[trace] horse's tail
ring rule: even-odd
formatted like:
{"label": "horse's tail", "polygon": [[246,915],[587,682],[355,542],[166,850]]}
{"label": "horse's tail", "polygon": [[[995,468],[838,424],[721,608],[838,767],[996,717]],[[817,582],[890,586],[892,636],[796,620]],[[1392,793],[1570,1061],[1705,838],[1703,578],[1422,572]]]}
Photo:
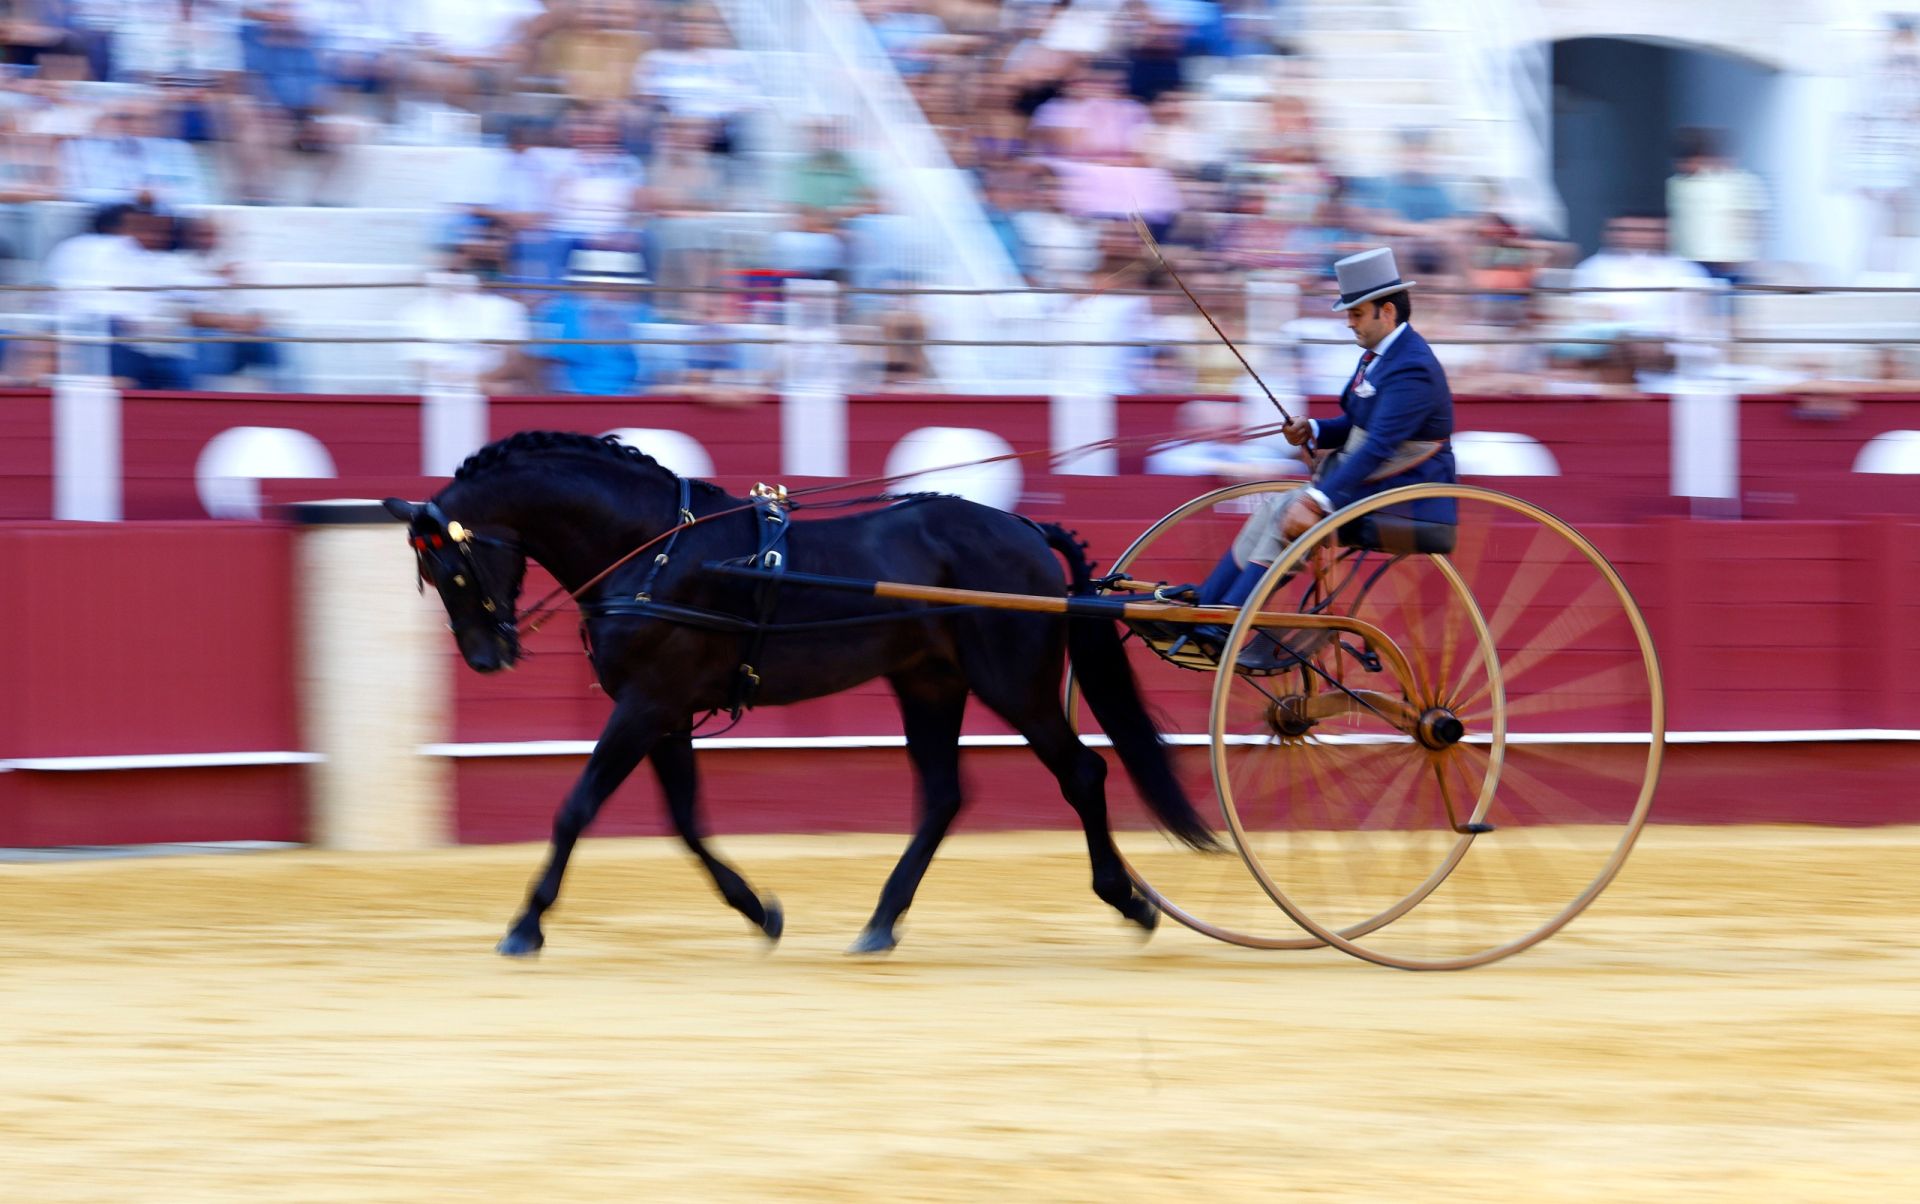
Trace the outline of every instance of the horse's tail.
{"label": "horse's tail", "polygon": [[[1107,733],[1133,783],[1158,821],[1176,838],[1196,849],[1218,850],[1218,841],[1200,818],[1173,771],[1165,742],[1145,707],[1114,621],[1105,618],[1075,617],[1068,620],[1068,652],[1072,666],[1091,711]],[[1092,568],[1076,535],[1054,524],[1037,524],[1049,545],[1067,561],[1071,595],[1093,594]]]}

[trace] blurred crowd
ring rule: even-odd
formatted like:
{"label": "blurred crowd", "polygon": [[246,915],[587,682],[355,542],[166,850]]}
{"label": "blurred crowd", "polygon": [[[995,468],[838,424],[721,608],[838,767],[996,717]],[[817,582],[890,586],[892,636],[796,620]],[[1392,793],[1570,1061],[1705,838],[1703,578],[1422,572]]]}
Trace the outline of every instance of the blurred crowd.
{"label": "blurred crowd", "polygon": [[[205,205],[343,204],[339,160],[356,143],[484,146],[454,182],[428,285],[397,317],[419,376],[497,391],[690,392],[728,403],[761,397],[780,376],[781,282],[799,277],[870,286],[916,282],[845,122],[770,113],[758,67],[708,0],[0,0],[0,256],[26,245],[24,212],[40,201],[85,202],[86,228],[8,276],[60,285],[65,307],[125,335],[222,339],[194,345],[136,341],[113,349],[113,374],[144,387],[299,386],[259,294],[217,292],[218,283],[245,278]],[[1681,132],[1664,211],[1617,214],[1598,253],[1586,257],[1504,209],[1499,183],[1455,171],[1447,130],[1398,129],[1386,170],[1366,176],[1339,171],[1297,36],[1294,0],[857,0],[879,43],[976,193],[1009,259],[1031,285],[1107,291],[1046,302],[1062,336],[1163,337],[1170,346],[1088,355],[1088,372],[1116,392],[1232,394],[1245,386],[1237,363],[1209,334],[1182,297],[1130,295],[1165,287],[1124,218],[1137,209],[1231,333],[1248,332],[1248,282],[1295,286],[1305,299],[1284,332],[1303,343],[1280,371],[1298,393],[1328,391],[1352,369],[1344,325],[1319,307],[1337,257],[1387,242],[1420,288],[1416,321],[1442,352],[1458,391],[1626,391],[1688,366],[1689,341],[1724,303],[1680,293],[1537,293],[1536,287],[1674,288],[1753,279],[1769,217],[1766,189],[1713,129]],[[853,295],[832,316],[873,348],[847,348],[841,376],[852,390],[914,390],[934,385],[921,316],[898,298]],[[1880,178],[1888,222],[1907,221],[1916,145],[1904,110],[1861,134]],[[1881,71],[1890,102],[1920,106],[1920,57],[1902,28]],[[15,341],[3,362],[8,379],[33,380],[50,369],[50,349]],[[766,156],[773,123],[802,131],[798,150]],[[461,339],[568,339],[516,348]],[[729,215],[767,218],[748,239]],[[712,291],[643,291],[645,283]],[[675,342],[621,345],[636,334]]]}

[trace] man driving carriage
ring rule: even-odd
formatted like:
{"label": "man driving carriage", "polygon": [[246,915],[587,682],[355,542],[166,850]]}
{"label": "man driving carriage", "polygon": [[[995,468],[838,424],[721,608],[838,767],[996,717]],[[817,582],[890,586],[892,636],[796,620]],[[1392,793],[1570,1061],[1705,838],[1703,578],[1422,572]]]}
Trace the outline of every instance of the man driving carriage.
{"label": "man driving carriage", "polygon": [[[1453,426],[1452,399],[1445,372],[1428,343],[1410,326],[1412,281],[1401,281],[1391,248],[1377,248],[1342,259],[1334,265],[1341,295],[1332,308],[1343,313],[1363,353],[1339,400],[1342,415],[1323,421],[1295,417],[1285,428],[1285,436],[1295,447],[1310,444],[1323,451],[1310,485],[1284,493],[1267,495],[1208,578],[1196,589],[1201,604],[1243,604],[1286,545],[1328,514],[1365,497],[1406,484],[1455,481],[1455,464],[1449,441]],[[1455,519],[1450,498],[1410,502],[1403,517],[1417,523],[1449,524]]]}

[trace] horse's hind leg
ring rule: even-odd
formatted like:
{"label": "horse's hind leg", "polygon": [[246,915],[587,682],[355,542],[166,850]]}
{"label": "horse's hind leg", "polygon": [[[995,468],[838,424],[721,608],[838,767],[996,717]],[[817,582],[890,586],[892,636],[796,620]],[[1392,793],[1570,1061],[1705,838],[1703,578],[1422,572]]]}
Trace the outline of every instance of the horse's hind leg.
{"label": "horse's hind leg", "polygon": [[1019,683],[1002,683],[1003,668],[999,673],[975,675],[973,690],[1027,740],[1030,747],[1055,777],[1065,798],[1077,813],[1084,827],[1092,870],[1092,886],[1097,896],[1142,928],[1150,931],[1158,924],[1158,908],[1136,892],[1112,838],[1105,793],[1106,763],[1100,755],[1083,745],[1067,721],[1048,676],[1028,673]]}
{"label": "horse's hind leg", "polygon": [[776,900],[759,896],[735,869],[712,853],[705,844],[697,813],[698,781],[691,734],[682,732],[664,736],[656,742],[651,755],[654,770],[662,789],[674,828],[690,851],[702,862],[725,901],[763,931],[771,940],[778,940],[783,930],[783,914]]}
{"label": "horse's hind leg", "polygon": [[923,678],[897,678],[892,682],[900,701],[908,751],[918,777],[919,815],[917,830],[883,888],[876,910],[849,953],[886,953],[898,943],[893,927],[909,906],[939,844],[962,806],[963,799],[959,770],[959,738],[967,697],[966,685],[956,677],[943,672]]}
{"label": "horse's hind leg", "polygon": [[496,949],[509,956],[524,956],[537,952],[545,942],[540,918],[555,903],[575,842],[593,820],[606,799],[633,770],[659,735],[659,721],[652,712],[623,702],[617,705],[593,750],[586,767],[561,806],[554,823],[549,860],[523,911]]}

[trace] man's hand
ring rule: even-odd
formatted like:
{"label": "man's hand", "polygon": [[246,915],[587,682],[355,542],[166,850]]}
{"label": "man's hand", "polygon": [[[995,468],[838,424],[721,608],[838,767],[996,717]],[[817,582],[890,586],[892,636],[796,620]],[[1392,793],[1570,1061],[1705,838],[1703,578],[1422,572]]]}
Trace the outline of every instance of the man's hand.
{"label": "man's hand", "polygon": [[1283,433],[1288,442],[1293,446],[1300,447],[1307,445],[1312,439],[1312,428],[1309,420],[1303,417],[1291,420],[1283,427]]}
{"label": "man's hand", "polygon": [[1281,530],[1283,538],[1290,541],[1298,537],[1320,520],[1326,513],[1309,497],[1303,494],[1293,500],[1282,515]]}

